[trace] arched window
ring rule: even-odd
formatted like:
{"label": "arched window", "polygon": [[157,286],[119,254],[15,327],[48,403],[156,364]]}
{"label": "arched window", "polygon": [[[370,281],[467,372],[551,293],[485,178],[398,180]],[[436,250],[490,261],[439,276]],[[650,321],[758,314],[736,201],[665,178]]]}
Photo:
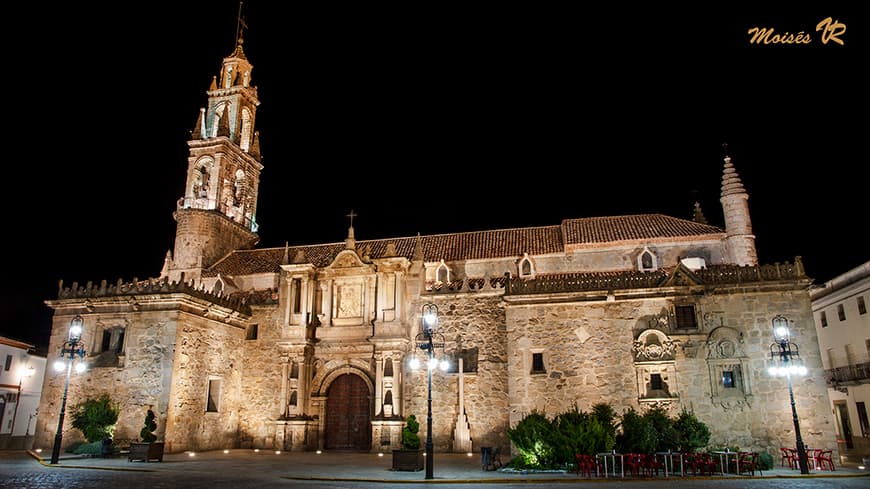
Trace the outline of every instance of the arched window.
{"label": "arched window", "polygon": [[441,259],[440,263],[436,271],[436,281],[442,283],[446,283],[450,281],[450,270],[445,263],[443,259]]}
{"label": "arched window", "polygon": [[389,358],[385,360],[384,369],[384,376],[387,377],[392,377],[393,375],[393,363],[391,358]]}
{"label": "arched window", "polygon": [[239,206],[243,200],[245,175],[243,171],[240,169],[236,171],[235,176],[234,190],[233,203],[234,206]]}
{"label": "arched window", "polygon": [[530,278],[534,276],[535,272],[534,265],[528,253],[524,253],[523,258],[520,260],[518,270],[520,278]]}
{"label": "arched window", "polygon": [[289,404],[292,406],[297,406],[298,400],[298,396],[296,390],[291,393]]}
{"label": "arched window", "polygon": [[654,253],[645,246],[637,258],[638,266],[639,271],[649,271],[658,269],[657,259]]}
{"label": "arched window", "polygon": [[211,130],[211,137],[217,137],[220,122],[227,104],[226,102],[222,102],[215,106],[214,114],[214,118]]}
{"label": "arched window", "polygon": [[252,116],[248,107],[242,107],[241,120],[242,122],[240,138],[240,146],[242,150],[247,152],[250,146],[252,129]]}
{"label": "arched window", "polygon": [[384,403],[386,405],[392,405],[393,403],[392,397],[392,393],[389,389],[386,393]]}

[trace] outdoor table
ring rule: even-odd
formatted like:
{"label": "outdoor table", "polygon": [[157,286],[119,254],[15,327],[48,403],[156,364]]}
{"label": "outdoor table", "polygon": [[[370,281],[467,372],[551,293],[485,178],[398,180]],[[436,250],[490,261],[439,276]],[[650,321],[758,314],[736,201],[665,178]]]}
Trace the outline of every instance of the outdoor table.
{"label": "outdoor table", "polygon": [[716,451],[711,453],[718,455],[720,460],[720,464],[723,475],[728,475],[729,463],[728,457],[732,455],[734,456],[736,464],[736,474],[740,475],[739,464],[739,452],[735,451],[725,450],[727,451]]}
{"label": "outdoor table", "polygon": [[604,469],[604,473],[605,479],[608,475],[608,459],[612,460],[613,471],[613,475],[616,476],[616,458],[618,457],[620,461],[620,476],[624,478],[624,454],[614,452],[605,452],[596,454],[596,457],[599,457],[603,459]]}
{"label": "outdoor table", "polygon": [[684,467],[683,464],[682,453],[678,452],[669,451],[667,452],[656,452],[655,455],[656,457],[661,456],[664,461],[664,465],[665,477],[668,477],[669,473],[671,474],[675,474],[674,465],[674,457],[678,458],[680,465],[680,475],[683,476],[685,475]]}

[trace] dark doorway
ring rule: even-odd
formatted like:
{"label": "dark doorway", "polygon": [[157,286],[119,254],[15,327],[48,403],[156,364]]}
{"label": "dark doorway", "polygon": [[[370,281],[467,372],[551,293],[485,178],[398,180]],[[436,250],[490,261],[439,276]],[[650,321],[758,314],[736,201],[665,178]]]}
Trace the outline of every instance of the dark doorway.
{"label": "dark doorway", "polygon": [[854,448],[852,434],[851,425],[847,406],[845,401],[835,401],[834,403],[837,410],[837,416],[839,419],[841,427],[841,433],[847,449],[851,449]]}
{"label": "dark doorway", "polygon": [[870,436],[870,423],[868,423],[868,416],[865,404],[864,402],[856,402],[856,406],[858,414],[860,426],[861,428],[862,436],[866,437]]}
{"label": "dark doorway", "polygon": [[327,397],[324,447],[328,449],[339,450],[371,451],[371,394],[367,384],[361,377],[351,374],[343,374],[334,380],[327,391]]}

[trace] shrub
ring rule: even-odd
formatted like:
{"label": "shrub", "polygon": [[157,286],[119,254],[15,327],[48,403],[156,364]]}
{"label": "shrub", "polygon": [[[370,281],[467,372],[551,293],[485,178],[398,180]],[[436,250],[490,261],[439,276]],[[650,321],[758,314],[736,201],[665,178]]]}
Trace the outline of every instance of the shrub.
{"label": "shrub", "polygon": [[142,430],[140,432],[140,438],[142,442],[147,443],[151,443],[157,440],[157,436],[152,433],[156,430],[157,426],[155,419],[155,413],[150,409],[148,409]]}
{"label": "shrub", "polygon": [[542,413],[534,411],[527,415],[513,428],[507,429],[507,435],[520,453],[520,460],[513,463],[526,467],[551,468],[555,463],[555,455],[557,451],[553,445],[554,438],[556,438],[553,423]]}
{"label": "shrub", "polygon": [[100,442],[105,438],[111,438],[115,428],[120,410],[119,406],[111,400],[108,394],[103,394],[99,398],[93,399],[88,399],[74,406],[72,414],[72,427],[81,431],[88,442]]}
{"label": "shrub", "polygon": [[416,419],[415,415],[412,414],[407,417],[405,426],[403,427],[402,434],[402,445],[404,449],[413,450],[418,450],[420,447],[420,439],[418,434],[419,430],[419,424]]}
{"label": "shrub", "polygon": [[615,438],[618,425],[618,416],[614,409],[609,404],[603,403],[598,403],[592,406],[592,416],[594,416],[604,428],[607,435],[607,440],[604,447],[604,451],[608,451],[612,449],[615,443]]}
{"label": "shrub", "polygon": [[679,435],[674,426],[674,421],[668,415],[667,411],[659,406],[651,408],[644,413],[643,417],[649,424],[652,428],[655,436],[655,442],[654,451],[664,452],[665,451],[678,449],[678,441]]}
{"label": "shrub", "polygon": [[709,428],[702,422],[696,418],[694,414],[684,409],[674,422],[674,428],[677,433],[677,449],[682,452],[693,452],[708,445],[711,436]]}
{"label": "shrub", "polygon": [[102,443],[101,441],[96,441],[98,442],[84,443],[77,446],[69,452],[76,454],[93,455],[101,455]]}
{"label": "shrub", "polygon": [[573,410],[557,415],[553,420],[555,432],[554,447],[556,451],[554,462],[561,466],[574,463],[576,454],[593,454],[611,449],[615,440],[609,432],[609,427],[604,426],[596,415],[577,410],[576,405]]}
{"label": "shrub", "polygon": [[769,470],[773,469],[774,465],[774,460],[772,455],[766,451],[762,451],[759,455],[760,466],[762,470]]}
{"label": "shrub", "polygon": [[616,439],[616,443],[622,453],[654,453],[657,443],[657,436],[650,420],[640,415],[637,411],[630,407],[625,410],[621,418],[622,432]]}

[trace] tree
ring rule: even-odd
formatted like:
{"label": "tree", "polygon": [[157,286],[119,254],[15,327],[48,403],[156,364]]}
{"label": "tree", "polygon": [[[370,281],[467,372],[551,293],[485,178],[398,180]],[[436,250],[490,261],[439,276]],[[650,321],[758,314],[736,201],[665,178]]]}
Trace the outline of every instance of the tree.
{"label": "tree", "polygon": [[507,436],[514,444],[520,453],[522,465],[528,467],[549,468],[555,465],[557,449],[554,445],[558,436],[553,423],[548,419],[544,413],[534,410],[520,420],[515,427],[507,429]]}
{"label": "tree", "polygon": [[92,443],[101,441],[105,438],[112,438],[120,411],[119,405],[111,400],[108,394],[102,394],[98,399],[90,398],[74,406],[72,414],[73,420],[72,424],[73,428],[80,430],[88,442]]}
{"label": "tree", "polygon": [[153,443],[157,438],[153,432],[156,430],[157,426],[155,419],[155,415],[153,411],[149,408],[147,412],[143,427],[140,433],[140,438],[142,442],[149,443]]}
{"label": "tree", "polygon": [[711,435],[708,427],[702,422],[691,412],[684,409],[677,418],[673,426],[677,433],[677,442],[679,451],[686,452],[692,452],[707,445]]}
{"label": "tree", "polygon": [[629,407],[623,413],[621,422],[622,428],[622,432],[617,438],[617,444],[622,453],[652,453],[656,450],[657,440],[656,432],[649,419],[641,415],[633,408]]}
{"label": "tree", "polygon": [[673,426],[674,420],[670,418],[666,410],[660,406],[654,406],[645,412],[643,417],[652,427],[656,436],[656,440],[655,451],[678,450],[678,441],[679,435]]}
{"label": "tree", "polygon": [[406,424],[403,428],[402,435],[402,442],[403,448],[410,450],[418,450],[420,447],[420,439],[418,433],[419,429],[419,425],[414,414],[407,416]]}

